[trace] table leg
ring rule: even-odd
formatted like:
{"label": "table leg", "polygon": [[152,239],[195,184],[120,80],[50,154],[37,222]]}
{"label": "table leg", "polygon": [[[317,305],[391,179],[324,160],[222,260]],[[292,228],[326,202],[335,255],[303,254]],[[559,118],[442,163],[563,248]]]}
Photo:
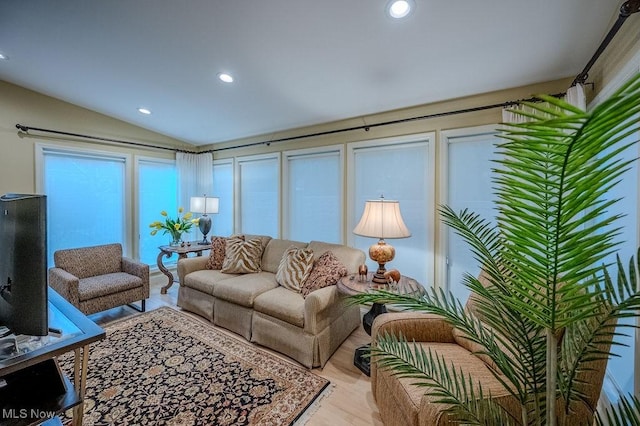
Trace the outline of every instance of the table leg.
{"label": "table leg", "polygon": [[[359,347],[355,350],[354,357],[354,365],[361,371],[368,376],[370,376],[370,359],[371,345],[367,344]],[[371,331],[372,325],[376,317],[381,314],[388,312],[384,304],[374,303],[371,308],[363,317],[363,327],[367,334],[371,335]]]}
{"label": "table leg", "polygon": [[168,289],[173,285],[174,281],[174,277],[172,273],[164,266],[163,261],[163,257],[170,258],[174,253],[161,251],[157,257],[157,265],[160,271],[168,277],[168,281],[167,285],[161,288],[161,294],[166,294]]}
{"label": "table leg", "polygon": [[82,424],[84,412],[84,399],[86,390],[86,386],[88,369],[89,349],[89,345],[86,345],[80,348],[74,350],[74,385],[81,401],[82,402],[73,408],[73,426],[81,426]]}

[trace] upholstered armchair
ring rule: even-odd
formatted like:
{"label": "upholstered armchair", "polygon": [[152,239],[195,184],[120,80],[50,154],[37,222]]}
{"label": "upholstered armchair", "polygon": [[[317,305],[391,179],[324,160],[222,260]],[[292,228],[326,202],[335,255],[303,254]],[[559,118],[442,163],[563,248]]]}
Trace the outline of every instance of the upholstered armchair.
{"label": "upholstered armchair", "polygon": [[[373,340],[383,334],[402,335],[409,342],[414,342],[422,347],[427,353],[431,351],[445,358],[447,363],[454,365],[457,371],[481,384],[483,392],[507,410],[517,419],[520,415],[520,405],[491,371],[492,363],[489,358],[478,353],[483,348],[465,338],[463,334],[437,315],[412,312],[395,312],[379,315],[374,321],[371,334]],[[385,426],[444,426],[454,424],[445,411],[447,405],[435,402],[436,398],[424,387],[415,385],[416,380],[411,378],[399,378],[392,370],[379,368],[376,362],[371,362],[371,380],[372,392]],[[593,424],[593,411],[598,401],[607,364],[606,360],[598,360],[591,363],[588,369],[579,373],[578,378],[581,382],[589,385],[586,389],[582,403],[576,405],[567,424],[578,425]],[[474,298],[470,297],[466,305],[466,309],[473,309]],[[557,412],[560,420],[564,415],[559,402]],[[609,344],[598,345],[603,352],[608,350]]]}
{"label": "upholstered armchair", "polygon": [[[121,243],[79,248],[59,250],[54,253],[55,267],[49,269],[49,285],[86,315],[127,304],[138,311],[145,311],[145,301],[149,296],[149,266],[123,256]],[[130,304],[136,301],[141,301],[140,308]]]}

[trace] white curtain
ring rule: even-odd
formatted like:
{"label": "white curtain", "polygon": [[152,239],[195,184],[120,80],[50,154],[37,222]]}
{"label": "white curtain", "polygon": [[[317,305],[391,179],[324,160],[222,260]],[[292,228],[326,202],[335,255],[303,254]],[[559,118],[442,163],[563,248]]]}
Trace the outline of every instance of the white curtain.
{"label": "white curtain", "polygon": [[[577,84],[569,88],[563,98],[566,102],[583,110],[586,110],[586,99],[584,91],[584,86],[581,84]],[[508,107],[502,109],[502,123],[519,123],[527,121],[527,116],[517,115],[514,111],[526,111],[528,107],[521,105],[515,105]]]}
{"label": "white curtain", "polygon": [[178,181],[178,205],[188,211],[190,204],[190,197],[195,196],[211,195],[213,192],[213,158],[211,153],[194,154],[178,152],[176,158]]}

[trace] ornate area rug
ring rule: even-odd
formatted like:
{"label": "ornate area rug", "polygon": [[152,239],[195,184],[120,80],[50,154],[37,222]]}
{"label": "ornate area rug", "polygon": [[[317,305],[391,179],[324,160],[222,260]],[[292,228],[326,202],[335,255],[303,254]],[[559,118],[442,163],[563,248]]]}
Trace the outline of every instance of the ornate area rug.
{"label": "ornate area rug", "polygon": [[[249,343],[235,339],[181,312],[166,307],[120,320],[105,326],[107,338],[91,346],[83,425],[139,424],[156,425],[292,425],[329,385],[329,381],[292,362],[285,361]],[[72,356],[65,356],[59,360],[66,374],[72,373]]]}

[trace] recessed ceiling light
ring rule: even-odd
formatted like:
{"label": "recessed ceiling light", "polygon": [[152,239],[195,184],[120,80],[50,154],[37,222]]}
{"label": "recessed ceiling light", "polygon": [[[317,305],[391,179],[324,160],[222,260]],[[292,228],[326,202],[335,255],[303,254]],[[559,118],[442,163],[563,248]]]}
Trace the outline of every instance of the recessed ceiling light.
{"label": "recessed ceiling light", "polygon": [[151,113],[152,112],[148,109],[143,107],[139,107],[141,108],[138,108],[138,112],[145,115],[150,115]]}
{"label": "recessed ceiling light", "polygon": [[408,16],[412,13],[415,8],[415,2],[412,0],[390,0],[387,6],[387,12],[392,18],[399,19],[404,18]]}
{"label": "recessed ceiling light", "polygon": [[0,53],[0,60],[8,60],[9,58],[8,56],[2,53]]}
{"label": "recessed ceiling light", "polygon": [[233,77],[230,74],[226,73],[220,73],[217,75],[220,80],[226,83],[230,83],[234,81]]}

